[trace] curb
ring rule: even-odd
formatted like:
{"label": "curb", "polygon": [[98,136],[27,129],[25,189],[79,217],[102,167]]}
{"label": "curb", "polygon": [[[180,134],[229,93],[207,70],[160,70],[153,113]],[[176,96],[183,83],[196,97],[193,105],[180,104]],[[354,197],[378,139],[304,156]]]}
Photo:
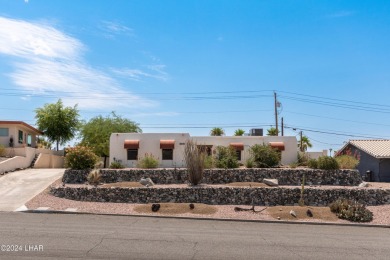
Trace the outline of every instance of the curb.
{"label": "curb", "polygon": [[361,224],[354,223],[348,224],[342,223],[320,222],[303,222],[299,221],[267,220],[256,220],[234,219],[229,219],[207,218],[184,217],[166,216],[139,215],[129,214],[116,214],[110,213],[106,214],[102,213],[78,212],[64,211],[58,210],[26,210],[22,211],[17,212],[25,213],[48,214],[67,214],[84,215],[107,216],[137,217],[146,218],[176,219],[194,220],[203,221],[201,220],[214,221],[237,222],[259,223],[282,224],[292,224],[305,225],[328,226],[334,226],[357,227],[363,227],[368,228],[372,227],[381,228],[390,228],[390,225]]}

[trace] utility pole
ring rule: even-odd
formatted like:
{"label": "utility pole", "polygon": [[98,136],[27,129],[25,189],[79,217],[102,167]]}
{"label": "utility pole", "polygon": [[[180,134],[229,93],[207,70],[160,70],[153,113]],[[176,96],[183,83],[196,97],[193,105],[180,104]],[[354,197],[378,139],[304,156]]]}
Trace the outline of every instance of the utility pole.
{"label": "utility pole", "polygon": [[281,136],[284,136],[284,121],[282,116],[281,119]]}
{"label": "utility pole", "polygon": [[277,102],[277,95],[275,91],[274,93],[274,102],[275,118],[276,131],[276,135],[277,137],[279,132],[278,129],[278,120],[277,105],[278,105]]}
{"label": "utility pole", "polygon": [[300,132],[300,148],[301,152],[305,152],[303,150],[303,145],[302,147],[303,143],[303,139],[302,141],[303,134],[301,130]]}

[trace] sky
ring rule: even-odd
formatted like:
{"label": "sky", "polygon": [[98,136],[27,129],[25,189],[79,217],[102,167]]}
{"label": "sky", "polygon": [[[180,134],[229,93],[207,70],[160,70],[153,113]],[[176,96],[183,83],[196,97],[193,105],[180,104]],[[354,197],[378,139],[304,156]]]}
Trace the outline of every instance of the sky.
{"label": "sky", "polygon": [[0,0],[0,120],[20,120],[35,126],[35,109],[61,99],[67,107],[77,105],[82,120],[87,120],[99,115],[108,116],[112,111],[139,124],[144,133],[185,132],[195,136],[208,135],[212,127],[222,127],[229,137],[239,127],[247,132],[252,128],[268,129],[275,125],[274,100],[276,94],[278,105],[278,124],[283,116],[285,136],[299,136],[300,131],[310,139],[314,146],[308,151],[337,150],[350,139],[388,139],[390,124],[390,1],[331,1],[287,0],[227,1],[187,0],[144,1],[120,0],[110,1]]}

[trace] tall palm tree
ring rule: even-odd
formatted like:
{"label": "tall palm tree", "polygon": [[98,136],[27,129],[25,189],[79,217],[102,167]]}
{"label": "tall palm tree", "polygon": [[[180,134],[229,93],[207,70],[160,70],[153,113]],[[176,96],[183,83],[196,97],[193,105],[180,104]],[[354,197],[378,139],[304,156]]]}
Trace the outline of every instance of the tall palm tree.
{"label": "tall palm tree", "polygon": [[[307,151],[307,149],[312,147],[312,145],[308,137],[306,136],[302,136],[302,140],[300,143],[300,140],[298,143],[298,147],[301,149],[299,150],[303,152]],[[301,143],[302,142],[302,146],[301,148]]]}
{"label": "tall palm tree", "polygon": [[223,129],[219,127],[215,127],[210,131],[210,135],[213,136],[221,136],[225,135],[225,133]]}
{"label": "tall palm tree", "polygon": [[267,135],[270,136],[277,136],[279,132],[275,127],[270,127],[272,128],[267,129]]}
{"label": "tall palm tree", "polygon": [[235,129],[234,136],[243,136],[245,132],[243,129],[237,129],[236,131]]}

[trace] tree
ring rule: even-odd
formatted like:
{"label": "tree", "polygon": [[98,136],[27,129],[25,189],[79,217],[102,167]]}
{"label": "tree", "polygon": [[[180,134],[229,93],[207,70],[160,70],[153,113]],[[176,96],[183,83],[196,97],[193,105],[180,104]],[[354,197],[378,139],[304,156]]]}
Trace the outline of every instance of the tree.
{"label": "tree", "polygon": [[300,140],[298,143],[298,147],[299,147],[301,152],[305,152],[307,149],[312,147],[312,145],[308,137],[306,136],[302,136],[302,146],[301,148],[301,144]]}
{"label": "tree", "polygon": [[112,112],[110,116],[104,117],[100,115],[91,119],[86,123],[84,123],[81,127],[80,133],[81,141],[80,145],[85,146],[92,148],[93,152],[97,155],[104,158],[104,167],[106,167],[106,159],[109,155],[109,141],[111,133],[131,133],[142,132],[137,123],[127,119],[121,117]]}
{"label": "tree", "polygon": [[57,150],[59,149],[59,144],[63,145],[74,137],[80,125],[79,116],[79,112],[76,105],[73,107],[64,107],[60,98],[57,103],[49,104],[45,104],[43,108],[38,108],[35,110],[36,114],[35,117],[37,121],[37,125],[40,130],[43,131],[49,142],[55,142]]}
{"label": "tree", "polygon": [[225,135],[225,133],[223,129],[219,127],[215,127],[210,131],[210,135],[213,136],[221,136]]}
{"label": "tree", "polygon": [[267,135],[270,136],[277,136],[279,134],[279,130],[278,132],[275,127],[271,127],[271,128],[267,130]]}
{"label": "tree", "polygon": [[235,129],[234,135],[237,136],[243,136],[245,132],[245,131],[241,129],[237,129],[236,131]]}

